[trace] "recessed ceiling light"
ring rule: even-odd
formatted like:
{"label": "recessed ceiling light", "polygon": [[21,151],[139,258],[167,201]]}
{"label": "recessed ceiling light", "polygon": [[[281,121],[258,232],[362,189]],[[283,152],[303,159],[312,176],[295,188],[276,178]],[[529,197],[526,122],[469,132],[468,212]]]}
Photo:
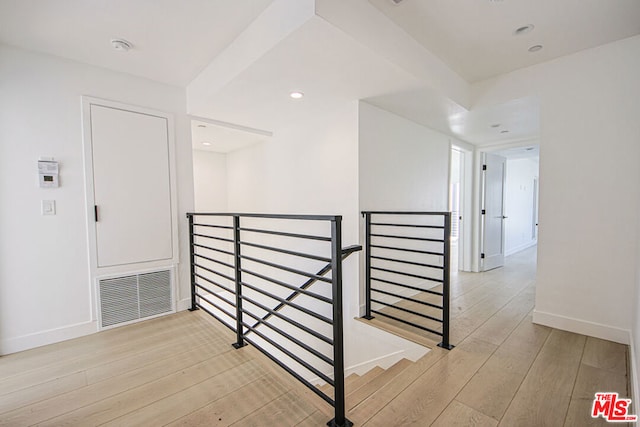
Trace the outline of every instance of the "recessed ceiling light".
{"label": "recessed ceiling light", "polygon": [[534,53],[532,52],[537,52],[541,50],[544,47],[541,45],[534,45],[529,48],[528,51]]}
{"label": "recessed ceiling light", "polygon": [[493,128],[497,128],[501,126],[499,123],[494,123],[496,124],[491,124],[490,127]]}
{"label": "recessed ceiling light", "polygon": [[295,91],[290,93],[290,97],[294,99],[299,99],[303,97],[304,95],[304,93],[299,91]]}
{"label": "recessed ceiling light", "polygon": [[501,132],[502,134],[509,133],[509,130],[502,130]]}
{"label": "recessed ceiling light", "polygon": [[210,146],[213,144],[210,142],[202,142],[202,145],[206,146]]}
{"label": "recessed ceiling light", "polygon": [[513,34],[516,35],[522,35],[530,32],[534,29],[534,25],[532,24],[527,24],[529,25],[522,26],[516,29]]}
{"label": "recessed ceiling light", "polygon": [[202,128],[206,128],[206,125],[202,124],[198,124],[197,127]]}
{"label": "recessed ceiling light", "polygon": [[116,51],[125,52],[129,51],[133,46],[131,43],[126,40],[122,39],[111,39],[111,44],[112,46]]}

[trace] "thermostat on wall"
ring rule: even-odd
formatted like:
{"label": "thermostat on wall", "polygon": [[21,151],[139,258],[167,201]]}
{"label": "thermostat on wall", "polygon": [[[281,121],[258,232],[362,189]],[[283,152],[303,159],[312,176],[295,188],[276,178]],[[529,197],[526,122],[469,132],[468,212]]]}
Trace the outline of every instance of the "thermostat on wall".
{"label": "thermostat on wall", "polygon": [[39,184],[40,188],[57,188],[59,185],[59,179],[58,175],[59,167],[58,162],[53,160],[38,160]]}

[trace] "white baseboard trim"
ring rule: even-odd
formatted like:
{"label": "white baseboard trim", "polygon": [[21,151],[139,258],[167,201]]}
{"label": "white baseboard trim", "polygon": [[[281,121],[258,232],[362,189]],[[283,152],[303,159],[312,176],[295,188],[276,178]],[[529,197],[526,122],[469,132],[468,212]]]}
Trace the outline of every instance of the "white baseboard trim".
{"label": "white baseboard trim", "polygon": [[176,311],[183,311],[189,309],[191,306],[191,299],[189,298],[181,300],[180,299],[177,303]]}
{"label": "white baseboard trim", "polygon": [[529,248],[534,246],[537,244],[537,240],[533,240],[533,241],[526,243],[507,251],[505,251],[505,256],[509,256]]}
{"label": "white baseboard trim", "polygon": [[572,318],[560,315],[533,310],[533,323],[580,334],[624,344],[629,345],[630,334],[628,330],[579,319]]}
{"label": "white baseboard trim", "polygon": [[89,321],[81,323],[30,334],[18,337],[0,340],[0,355],[5,355],[67,340],[91,334],[98,332],[98,325],[97,321]]}
{"label": "white baseboard trim", "polygon": [[631,395],[633,412],[630,413],[637,415],[640,411],[640,404],[639,400],[640,396],[638,378],[638,370],[635,347],[634,342],[633,335],[632,331],[628,331],[629,338],[629,356],[630,362],[629,367],[629,371],[631,390]]}

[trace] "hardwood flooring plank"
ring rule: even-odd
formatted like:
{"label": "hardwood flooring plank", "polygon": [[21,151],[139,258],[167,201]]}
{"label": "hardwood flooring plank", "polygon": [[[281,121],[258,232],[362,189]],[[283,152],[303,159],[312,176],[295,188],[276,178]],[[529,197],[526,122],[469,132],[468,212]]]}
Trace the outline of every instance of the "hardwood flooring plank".
{"label": "hardwood flooring plank", "polygon": [[218,399],[213,401],[207,405],[168,424],[169,427],[216,426],[227,426],[232,424],[272,401],[283,395],[287,390],[281,383],[272,381],[269,377],[262,377],[257,380],[250,383]]}
{"label": "hardwood flooring plank", "polygon": [[618,392],[621,398],[627,398],[631,397],[627,393],[627,389],[628,379],[626,375],[617,374],[607,370],[593,367],[583,363],[580,366],[571,398],[578,399],[589,399],[593,400],[596,392]]}
{"label": "hardwood flooring plank", "polygon": [[621,375],[627,375],[627,356],[628,346],[588,336],[582,363],[590,366],[614,372]]}
{"label": "hardwood flooring plank", "polygon": [[585,345],[586,337],[568,332],[557,330],[553,330],[537,357],[501,421],[500,426],[536,425],[541,427],[563,425],[566,416],[574,384]]}
{"label": "hardwood flooring plank", "polygon": [[497,420],[501,419],[550,333],[550,328],[533,324],[528,315],[504,342],[463,388],[456,398],[460,402],[485,414]]}
{"label": "hardwood flooring plank", "polygon": [[302,399],[293,392],[290,391],[273,400],[273,401],[233,424],[231,426],[242,427],[252,427],[295,426],[315,412],[315,408]]}
{"label": "hardwood flooring plank", "polygon": [[409,426],[421,426],[430,425],[448,405],[478,369],[491,355],[497,347],[488,343],[470,338],[466,340],[437,362],[399,394],[364,425],[369,427],[398,425]]}
{"label": "hardwood flooring plank", "polygon": [[225,369],[205,373],[201,372],[194,373],[194,376],[200,376],[206,380],[196,382],[183,389],[158,399],[144,406],[139,406],[133,410],[117,418],[103,424],[105,426],[120,426],[127,427],[131,426],[158,425],[173,421],[205,406],[211,402],[224,396],[261,377],[263,374],[257,363],[251,361],[238,365],[234,362]]}
{"label": "hardwood flooring plank", "polygon": [[329,417],[321,411],[316,411],[296,425],[298,427],[322,427],[326,426],[329,421],[334,418],[333,416]]}
{"label": "hardwood flooring plank", "polygon": [[165,333],[167,328],[162,326],[179,327],[184,324],[198,323],[197,319],[190,317],[188,313],[183,312],[156,318],[127,326],[125,332],[120,327],[77,338],[0,357],[0,378],[9,378],[14,375],[22,374],[34,369],[40,369],[51,364],[56,364],[62,361],[68,361],[110,348],[137,340],[147,336]]}
{"label": "hardwood flooring plank", "polygon": [[532,310],[534,306],[535,290],[533,283],[520,291],[517,295],[476,330],[473,332],[473,336],[496,345],[500,345],[519,324],[528,312]]}
{"label": "hardwood flooring plank", "polygon": [[99,400],[94,403],[84,406],[43,422],[38,425],[54,426],[63,424],[74,425],[97,425],[102,424],[145,407],[174,394],[180,392],[223,372],[228,372],[251,361],[240,362],[235,352],[226,352],[217,356],[208,359],[203,362],[197,363],[155,380]]}
{"label": "hardwood flooring plank", "polygon": [[29,425],[47,420],[101,401],[134,388],[156,381],[182,370],[203,362],[223,352],[231,351],[230,347],[222,349],[216,345],[203,345],[183,353],[178,353],[172,358],[147,365],[134,371],[123,373],[108,380],[71,391],[20,409],[5,413],[0,418],[0,426]]}
{"label": "hardwood flooring plank", "polygon": [[456,400],[453,400],[431,426],[436,427],[495,427],[499,424],[496,420],[461,403]]}
{"label": "hardwood flooring plank", "polygon": [[6,394],[0,397],[0,414],[45,400],[83,387],[87,385],[86,375],[83,371],[42,383],[34,385],[28,388],[18,390],[18,391]]}

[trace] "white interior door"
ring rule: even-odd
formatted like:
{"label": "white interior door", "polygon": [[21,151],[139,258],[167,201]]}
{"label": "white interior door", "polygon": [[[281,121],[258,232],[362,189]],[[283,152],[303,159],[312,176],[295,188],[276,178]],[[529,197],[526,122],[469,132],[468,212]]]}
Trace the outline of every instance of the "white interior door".
{"label": "white interior door", "polygon": [[96,207],[95,223],[97,268],[171,259],[173,255],[172,220],[168,118],[102,105],[90,104],[91,142],[94,198]]}
{"label": "white interior door", "polygon": [[504,264],[504,222],[506,218],[504,214],[504,191],[506,175],[506,159],[501,156],[485,153],[483,164],[483,212],[482,216],[483,222],[483,234],[481,264],[481,269],[485,271],[505,265]]}

